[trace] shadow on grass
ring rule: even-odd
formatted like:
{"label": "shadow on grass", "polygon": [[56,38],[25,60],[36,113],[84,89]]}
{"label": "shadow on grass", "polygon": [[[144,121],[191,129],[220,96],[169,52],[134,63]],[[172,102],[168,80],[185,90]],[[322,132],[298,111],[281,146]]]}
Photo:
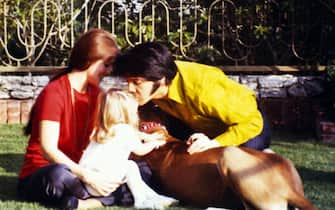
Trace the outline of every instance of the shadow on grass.
{"label": "shadow on grass", "polygon": [[18,180],[17,175],[22,165],[23,159],[23,154],[0,154],[0,199],[1,201],[16,200],[20,200],[17,198],[16,191],[17,182]]}
{"label": "shadow on grass", "polygon": [[[10,154],[6,153],[8,154],[0,154],[0,168],[1,168],[7,173],[15,173],[17,174],[20,170],[22,166],[24,155],[22,154]],[[1,170],[0,173],[1,175]]]}
{"label": "shadow on grass", "polygon": [[[17,175],[22,165],[23,158],[23,154],[0,154],[0,201],[20,201],[16,194],[16,188],[18,179]],[[335,189],[329,185],[333,185],[335,188],[335,172],[329,171],[322,171],[304,167],[298,167],[297,169],[302,178],[304,182],[311,182],[312,185],[316,186],[318,192],[322,193],[322,186],[328,186],[332,189]],[[317,190],[314,187],[313,190]]]}
{"label": "shadow on grass", "polygon": [[0,184],[1,188],[0,193],[0,200],[3,201],[7,201],[20,200],[17,196],[16,192],[17,192],[16,188],[17,184],[17,180],[18,181],[16,176],[0,176]]}
{"label": "shadow on grass", "polygon": [[318,209],[323,210],[333,210],[335,205],[335,197],[334,193],[335,187],[335,172],[328,171],[322,171],[308,168],[300,167],[298,170],[303,181],[304,185],[305,196],[312,202],[316,205]]}
{"label": "shadow on grass", "polygon": [[334,184],[335,186],[335,172],[328,172],[315,170],[303,167],[298,167],[297,169],[300,175],[304,181],[316,181],[320,183],[327,184]]}

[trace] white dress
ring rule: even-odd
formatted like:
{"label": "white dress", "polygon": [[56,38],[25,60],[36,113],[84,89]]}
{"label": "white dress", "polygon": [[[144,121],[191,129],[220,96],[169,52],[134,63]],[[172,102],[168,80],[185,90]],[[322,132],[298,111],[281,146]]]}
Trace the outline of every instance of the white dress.
{"label": "white dress", "polygon": [[[142,180],[139,169],[135,162],[128,159],[131,152],[141,147],[142,143],[137,131],[129,125],[124,124],[115,125],[115,136],[104,143],[99,143],[91,141],[78,164],[87,169],[98,172],[105,178],[108,178],[108,180],[120,183],[126,178],[126,182],[134,198],[134,207],[141,209],[157,209],[162,210],[166,207],[179,202],[176,199],[158,194],[154,191]],[[100,196],[98,192],[92,188],[88,184],[84,184],[90,194],[94,196]]]}
{"label": "white dress", "polygon": [[[86,149],[83,154],[79,162],[79,165],[86,169],[87,169],[101,173],[104,177],[108,177],[109,180],[113,182],[120,182],[124,180],[126,173],[128,169],[128,159],[131,152],[135,149],[141,146],[141,141],[137,132],[133,127],[127,124],[118,124],[114,126],[115,130],[115,136],[111,139],[106,140],[105,143],[98,143],[94,141],[91,141]],[[97,192],[87,185],[85,185],[91,195],[99,196]]]}

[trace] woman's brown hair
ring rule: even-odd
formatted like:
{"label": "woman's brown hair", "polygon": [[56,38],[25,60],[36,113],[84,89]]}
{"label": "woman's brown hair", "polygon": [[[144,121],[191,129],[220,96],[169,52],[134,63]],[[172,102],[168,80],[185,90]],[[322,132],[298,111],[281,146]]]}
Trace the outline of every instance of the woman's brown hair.
{"label": "woman's brown hair", "polygon": [[[54,77],[53,76],[52,81],[61,76],[71,72],[74,70],[81,71],[86,70],[91,64],[100,59],[103,59],[111,63],[117,55],[119,51],[116,42],[113,37],[110,33],[104,30],[100,29],[91,29],[79,37],[71,51],[69,59],[68,67],[59,73]],[[31,134],[32,128],[32,124],[34,112],[34,106],[33,106],[30,113],[28,124],[24,127],[24,131],[25,135]]]}

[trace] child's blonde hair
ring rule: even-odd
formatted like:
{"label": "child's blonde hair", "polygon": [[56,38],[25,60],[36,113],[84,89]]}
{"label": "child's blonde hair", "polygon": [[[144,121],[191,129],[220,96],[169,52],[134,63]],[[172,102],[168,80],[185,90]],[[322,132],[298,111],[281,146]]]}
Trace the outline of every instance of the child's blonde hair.
{"label": "child's blonde hair", "polygon": [[132,126],[137,129],[139,121],[138,112],[138,103],[133,95],[123,90],[112,88],[100,94],[98,100],[98,104],[95,121],[95,128],[91,136],[91,139],[99,143],[103,143],[107,139],[114,136],[114,125],[122,123],[128,124]]}

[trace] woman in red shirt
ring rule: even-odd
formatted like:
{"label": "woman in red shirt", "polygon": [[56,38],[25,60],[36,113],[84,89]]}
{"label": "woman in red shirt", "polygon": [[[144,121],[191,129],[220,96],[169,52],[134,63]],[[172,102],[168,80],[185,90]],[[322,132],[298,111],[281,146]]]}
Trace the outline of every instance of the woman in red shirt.
{"label": "woman in red shirt", "polygon": [[[41,202],[48,205],[55,205],[62,208],[82,208],[95,207],[103,205],[123,204],[128,200],[126,188],[118,188],[121,183],[109,183],[106,178],[96,173],[86,171],[77,164],[89,141],[89,136],[93,128],[93,117],[97,96],[100,91],[99,84],[103,77],[112,72],[112,64],[119,51],[116,43],[110,33],[99,29],[92,29],[80,37],[71,51],[68,68],[53,79],[44,89],[37,98],[25,133],[30,135],[23,166],[19,174],[18,195],[25,200]],[[82,182],[90,186],[105,197],[97,198],[90,198]]]}

